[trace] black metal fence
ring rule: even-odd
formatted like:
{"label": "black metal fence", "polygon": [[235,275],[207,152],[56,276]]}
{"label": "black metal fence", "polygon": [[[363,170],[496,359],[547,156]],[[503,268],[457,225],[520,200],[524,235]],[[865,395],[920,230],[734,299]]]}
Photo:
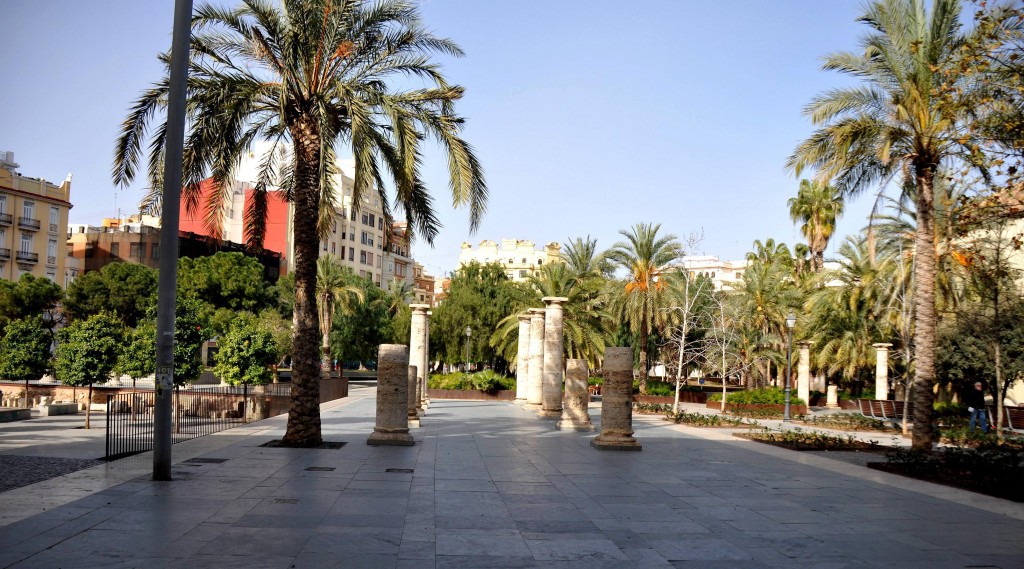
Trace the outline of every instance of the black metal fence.
{"label": "black metal fence", "polygon": [[[290,402],[290,383],[255,386],[186,386],[175,389],[172,405],[173,413],[172,440],[174,444],[228,429],[245,423],[287,413]],[[113,459],[153,450],[155,392],[150,389],[107,395],[106,430],[106,459]],[[347,396],[347,381],[340,379],[321,380],[321,403]]]}

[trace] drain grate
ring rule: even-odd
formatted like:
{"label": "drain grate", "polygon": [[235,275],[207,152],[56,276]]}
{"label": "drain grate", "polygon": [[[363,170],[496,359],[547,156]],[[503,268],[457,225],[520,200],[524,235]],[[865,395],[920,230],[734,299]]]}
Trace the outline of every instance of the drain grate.
{"label": "drain grate", "polygon": [[300,499],[290,498],[276,498],[272,500],[272,503],[279,504],[298,504]]}
{"label": "drain grate", "polygon": [[305,468],[305,471],[312,471],[327,472],[336,470],[336,467],[328,467],[312,466]]}
{"label": "drain grate", "polygon": [[387,473],[413,473],[415,469],[407,468],[388,468],[384,471]]}
{"label": "drain grate", "polygon": [[182,462],[196,464],[217,464],[222,463],[227,461],[229,459],[221,458],[191,458]]}

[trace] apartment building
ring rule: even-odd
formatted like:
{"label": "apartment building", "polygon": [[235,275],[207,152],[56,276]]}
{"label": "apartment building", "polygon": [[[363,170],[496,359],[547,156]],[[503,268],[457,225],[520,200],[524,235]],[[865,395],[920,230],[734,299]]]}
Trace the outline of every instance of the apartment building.
{"label": "apartment building", "polygon": [[471,244],[463,242],[458,261],[458,268],[475,261],[481,264],[500,263],[504,269],[509,279],[516,281],[525,281],[532,275],[536,274],[540,266],[561,261],[560,245],[554,241],[537,250],[532,241],[515,239],[502,239],[500,244],[490,240],[483,240],[475,250]]}
{"label": "apartment building", "polygon": [[415,262],[410,255],[410,239],[406,222],[393,222],[390,235],[385,237],[387,245],[384,251],[383,280],[384,285],[386,289],[392,281],[396,279],[403,281],[412,289],[415,285],[413,269]]}
{"label": "apartment building", "polygon": [[72,206],[70,199],[71,173],[59,186],[43,179],[24,176],[17,172],[19,165],[14,162],[14,152],[0,152],[0,279],[17,280],[24,274],[47,278],[60,285],[65,286],[66,245],[64,237],[67,231],[68,213]]}
{"label": "apartment building", "polygon": [[414,283],[413,294],[416,303],[427,304],[431,306],[435,306],[435,298],[434,294],[435,288],[435,277],[427,273],[421,264],[415,262],[413,270]]}

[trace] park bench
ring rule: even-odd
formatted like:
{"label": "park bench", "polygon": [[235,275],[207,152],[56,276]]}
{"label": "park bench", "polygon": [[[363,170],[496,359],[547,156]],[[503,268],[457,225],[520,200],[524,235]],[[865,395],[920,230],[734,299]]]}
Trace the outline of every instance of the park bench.
{"label": "park bench", "polygon": [[909,412],[906,412],[904,401],[863,399],[858,399],[859,410],[862,415],[875,419],[891,423],[894,428],[899,426],[906,413],[908,420],[912,420],[913,414],[913,407],[912,402],[909,407]]}
{"label": "park bench", "polygon": [[[1024,433],[1024,407],[1016,406],[1004,406],[1003,409],[1003,426],[1013,431]],[[995,412],[994,407],[990,406],[987,408],[989,424],[995,426],[994,416],[995,418]]]}

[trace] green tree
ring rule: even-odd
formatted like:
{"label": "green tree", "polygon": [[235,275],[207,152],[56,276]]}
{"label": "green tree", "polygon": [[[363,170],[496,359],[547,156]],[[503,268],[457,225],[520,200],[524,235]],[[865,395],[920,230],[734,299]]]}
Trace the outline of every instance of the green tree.
{"label": "green tree", "polygon": [[347,269],[334,257],[325,256],[318,259],[317,264],[316,298],[322,340],[321,359],[321,368],[325,377],[329,376],[332,367],[331,363],[330,337],[335,317],[339,313],[344,316],[349,316],[353,314],[358,304],[364,302],[366,297],[362,286],[346,283],[346,272],[351,273],[351,269]]}
{"label": "green tree", "polygon": [[10,321],[0,339],[0,377],[10,381],[25,381],[25,404],[28,406],[29,382],[40,378],[47,371],[50,361],[50,352],[51,334],[45,327],[40,316]]}
{"label": "green tree", "polygon": [[807,240],[810,251],[811,268],[812,272],[820,272],[824,266],[824,253],[835,229],[836,221],[843,211],[844,205],[842,194],[833,187],[825,183],[807,179],[801,180],[797,196],[787,201],[792,221],[801,223],[801,232]]}
{"label": "green tree", "polygon": [[[348,360],[357,360],[364,362],[376,359],[379,345],[385,342],[391,336],[390,321],[387,310],[386,294],[370,280],[356,275],[350,269],[342,272],[343,279],[340,285],[353,291],[359,290],[362,301],[357,303],[351,303],[346,310],[335,310],[330,342],[333,356],[341,361]],[[343,296],[355,297],[355,292],[350,292]]]}
{"label": "green tree", "polygon": [[[215,185],[206,209],[211,227],[219,224],[234,167],[258,137],[273,140],[273,146],[263,158],[252,207],[246,211],[250,241],[260,244],[265,233],[269,188],[280,186],[293,205],[294,261],[296,284],[293,353],[292,401],[284,442],[296,446],[320,445],[318,323],[316,304],[316,262],[323,223],[335,202],[335,145],[349,144],[355,160],[353,202],[375,189],[384,202],[404,210],[410,233],[420,233],[430,244],[440,227],[420,171],[423,141],[433,137],[447,153],[453,204],[469,206],[471,228],[475,230],[484,212],[487,190],[477,157],[460,135],[464,120],[453,111],[464,89],[448,83],[430,57],[433,53],[461,56],[461,51],[452,41],[434,36],[421,24],[415,6],[395,0],[370,3],[360,0],[285,0],[279,8],[263,0],[248,0],[235,10],[202,3],[192,19],[192,56],[188,79],[190,131],[186,140],[184,178],[186,199],[197,204],[199,183],[210,175]],[[125,122],[115,150],[114,182],[124,185],[133,180],[149,122],[165,100],[170,82],[166,76],[138,99]],[[164,128],[157,128],[149,168],[154,174],[164,145]],[[396,191],[393,203],[383,182],[389,173]],[[402,89],[410,76],[430,84]],[[291,151],[282,161],[280,150]]]}
{"label": "green tree", "polygon": [[808,139],[800,143],[786,164],[798,175],[806,168],[816,168],[819,179],[830,179],[846,197],[901,175],[913,182],[917,220],[915,238],[915,358],[913,447],[930,450],[932,441],[932,413],[937,315],[935,297],[936,264],[933,189],[938,168],[971,151],[961,145],[965,135],[962,129],[976,102],[974,85],[964,80],[950,87],[949,82],[957,78],[947,73],[964,39],[959,20],[962,5],[956,0],[935,0],[927,11],[924,0],[877,0],[867,5],[861,20],[872,29],[861,39],[862,53],[839,52],[826,57],[824,67],[860,78],[863,85],[834,89],[815,98],[805,111],[817,128]]}
{"label": "green tree", "polygon": [[491,335],[499,326],[502,319],[515,310],[516,300],[522,298],[522,289],[508,279],[503,267],[497,263],[481,264],[473,262],[461,267],[452,277],[447,298],[434,310],[430,325],[431,348],[437,359],[450,364],[457,364],[465,361],[466,338],[465,328],[470,326],[471,334],[469,340],[470,360],[476,362],[485,362],[495,369],[507,369],[509,363],[490,343]]}
{"label": "green tree", "polygon": [[648,342],[652,333],[663,329],[671,317],[670,311],[666,309],[672,306],[675,293],[673,286],[678,274],[670,269],[670,264],[682,258],[683,250],[675,235],[669,234],[659,237],[660,224],[638,223],[629,231],[619,231],[628,240],[616,243],[605,256],[618,267],[626,271],[626,281],[617,286],[612,309],[633,332],[639,334],[640,392],[646,394],[648,375]]}
{"label": "green tree", "polygon": [[[202,344],[209,339],[209,323],[204,314],[203,304],[198,300],[178,297],[175,315],[174,346],[174,385],[181,385],[198,379],[204,369],[201,357]],[[154,336],[154,351],[155,349],[155,333]]]}
{"label": "green tree", "polygon": [[60,287],[48,279],[35,277],[29,274],[24,274],[16,281],[11,281],[0,279],[0,332],[10,321],[38,316],[43,316],[43,326],[51,331],[57,319],[57,306],[62,301],[64,294]]}
{"label": "green tree", "polygon": [[92,400],[92,387],[95,382],[103,382],[108,380],[117,363],[120,350],[125,338],[124,329],[120,321],[115,315],[100,313],[83,320],[78,320],[58,332],[58,341],[54,365],[57,379],[67,386],[89,386],[86,410],[85,428],[90,429],[90,411]]}
{"label": "green tree", "polygon": [[264,328],[254,319],[242,319],[223,337],[219,338],[214,373],[224,382],[231,385],[256,385],[270,383],[275,376],[270,366],[277,360],[278,348],[275,344],[272,332]]}
{"label": "green tree", "polygon": [[243,310],[256,313],[274,304],[276,291],[273,286],[264,279],[264,267],[257,259],[237,252],[218,252],[211,256],[191,258],[181,258],[178,263],[178,287],[180,295],[200,299],[218,309],[225,308],[234,311]]}
{"label": "green tree", "polygon": [[119,356],[117,370],[121,373],[127,374],[132,380],[132,386],[134,390],[137,380],[155,373],[156,349],[155,339],[156,335],[155,321],[150,320],[141,322],[131,333]]}
{"label": "green tree", "polygon": [[101,270],[86,273],[77,278],[69,285],[64,303],[64,307],[71,320],[86,319],[103,311],[116,315],[126,327],[134,327],[156,303],[157,272],[141,264],[122,262],[116,262],[104,266]]}

